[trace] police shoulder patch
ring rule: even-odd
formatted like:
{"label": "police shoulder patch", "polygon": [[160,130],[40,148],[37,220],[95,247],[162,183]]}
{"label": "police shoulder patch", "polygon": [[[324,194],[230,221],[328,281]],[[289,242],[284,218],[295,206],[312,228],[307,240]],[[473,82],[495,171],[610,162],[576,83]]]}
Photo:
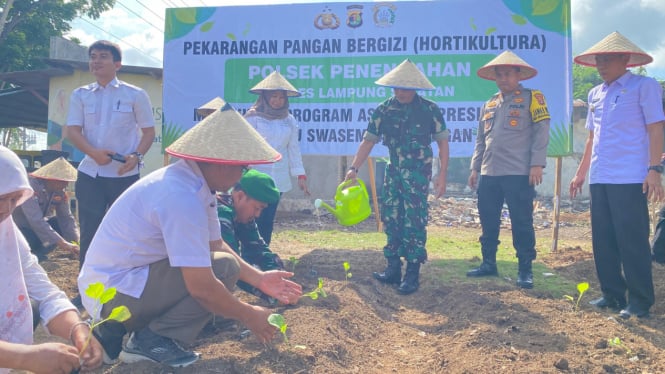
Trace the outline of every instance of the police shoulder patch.
{"label": "police shoulder patch", "polygon": [[550,119],[550,116],[544,96],[541,91],[537,90],[531,90],[531,96],[530,113],[531,111],[532,122],[539,122],[546,119]]}

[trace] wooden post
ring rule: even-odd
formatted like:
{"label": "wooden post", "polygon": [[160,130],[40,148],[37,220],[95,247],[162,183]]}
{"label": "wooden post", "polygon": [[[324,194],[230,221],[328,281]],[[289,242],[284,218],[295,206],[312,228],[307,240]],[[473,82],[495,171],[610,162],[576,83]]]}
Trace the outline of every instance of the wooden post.
{"label": "wooden post", "polygon": [[370,186],[374,208],[377,225],[377,231],[380,232],[382,231],[382,224],[379,206],[378,205],[378,199],[377,195],[376,186],[374,160],[370,157],[367,161],[370,182]]}
{"label": "wooden post", "polygon": [[553,202],[553,216],[552,239],[552,243],[551,252],[555,252],[557,251],[560,215],[560,206],[561,188],[562,166],[562,157],[557,157],[555,167],[555,184]]}

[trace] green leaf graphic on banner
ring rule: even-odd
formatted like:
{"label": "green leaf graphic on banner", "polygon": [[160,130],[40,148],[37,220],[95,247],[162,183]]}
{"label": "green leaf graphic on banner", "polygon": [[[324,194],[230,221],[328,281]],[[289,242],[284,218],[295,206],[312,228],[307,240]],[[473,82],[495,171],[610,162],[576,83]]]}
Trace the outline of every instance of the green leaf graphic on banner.
{"label": "green leaf graphic on banner", "polygon": [[[164,38],[166,43],[171,40],[179,38],[186,35],[193,30],[200,24],[210,18],[215,12],[216,8],[180,8],[166,9]],[[205,32],[209,31],[213,24],[205,24],[201,25],[201,31]]]}
{"label": "green leaf graphic on banner", "polygon": [[560,156],[566,156],[572,154],[571,140],[568,135],[572,133],[572,126],[570,125],[560,124],[555,126],[553,124],[550,128],[549,142],[548,147],[547,156],[551,157]]}
{"label": "green leaf graphic on banner", "polygon": [[228,38],[233,41],[236,41],[237,39],[235,35],[236,34],[230,33],[228,33],[226,34],[227,38]]}
{"label": "green leaf graphic on banner", "polygon": [[471,25],[472,30],[476,31],[477,30],[477,26],[476,26],[473,18],[471,18],[469,22],[470,22],[470,27]]}
{"label": "green leaf graphic on banner", "polygon": [[561,22],[570,18],[570,4],[571,0],[502,0],[505,6],[515,13],[512,20],[519,25],[523,24],[516,16],[522,16],[526,22],[529,22],[535,26],[544,30],[556,32],[560,34],[565,35],[570,32],[570,26],[568,22]]}
{"label": "green leaf graphic on banner", "polygon": [[211,30],[214,24],[213,22],[205,22],[200,28],[201,32],[207,32]]}
{"label": "green leaf graphic on banner", "polygon": [[496,27],[492,27],[488,28],[485,32],[485,35],[489,35],[493,33],[497,30]]}
{"label": "green leaf graphic on banner", "polygon": [[560,2],[559,0],[532,0],[532,4],[533,10],[532,15],[537,16],[547,15],[547,14],[551,13],[556,9]]}
{"label": "green leaf graphic on banner", "polygon": [[163,124],[162,133],[162,151],[169,146],[182,135],[186,131],[179,125],[170,122]]}
{"label": "green leaf graphic on banner", "polygon": [[196,8],[176,8],[174,12],[175,18],[179,21],[186,24],[191,24],[196,23]]}
{"label": "green leaf graphic on banner", "polygon": [[514,14],[512,17],[513,22],[518,25],[523,25],[527,24],[527,20],[523,17],[519,15]]}

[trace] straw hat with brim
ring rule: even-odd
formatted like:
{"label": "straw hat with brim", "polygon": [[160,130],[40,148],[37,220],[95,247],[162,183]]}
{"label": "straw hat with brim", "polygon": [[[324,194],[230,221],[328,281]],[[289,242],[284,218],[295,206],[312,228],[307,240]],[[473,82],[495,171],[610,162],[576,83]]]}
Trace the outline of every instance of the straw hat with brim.
{"label": "straw hat with brim", "polygon": [[478,70],[477,75],[484,79],[496,81],[496,67],[504,66],[513,67],[519,67],[519,80],[524,80],[529,79],[537,75],[537,70],[530,65],[514,53],[508,50],[501,53]]}
{"label": "straw hat with brim", "polygon": [[77,177],[77,170],[66,160],[62,156],[56,159],[34,171],[31,176],[43,179],[70,182],[76,181]]}
{"label": "straw hat with brim", "polygon": [[413,90],[434,90],[435,88],[427,78],[413,62],[408,59],[406,59],[399,65],[387,73],[376,81],[375,84],[393,88]]}
{"label": "straw hat with brim", "polygon": [[249,90],[249,92],[255,94],[260,95],[264,91],[273,91],[278,90],[285,91],[287,96],[292,97],[296,97],[301,96],[301,93],[289,82],[277,71],[273,71],[273,72]]}
{"label": "straw hat with brim", "polygon": [[166,149],[166,152],[175,157],[210,163],[236,165],[263,164],[275,162],[281,160],[281,155],[267,143],[264,139],[242,116],[227,103],[223,108],[212,113],[186,132]]}
{"label": "straw hat with brim", "polygon": [[218,110],[223,107],[227,104],[223,99],[219,97],[216,97],[203,105],[196,110],[198,114],[202,116],[206,116],[217,110]]}
{"label": "straw hat with brim", "polygon": [[604,54],[629,54],[630,58],[626,67],[634,67],[648,64],[653,61],[653,58],[621,34],[615,31],[587,50],[574,58],[574,62],[581,65],[592,67],[596,67],[596,56]]}

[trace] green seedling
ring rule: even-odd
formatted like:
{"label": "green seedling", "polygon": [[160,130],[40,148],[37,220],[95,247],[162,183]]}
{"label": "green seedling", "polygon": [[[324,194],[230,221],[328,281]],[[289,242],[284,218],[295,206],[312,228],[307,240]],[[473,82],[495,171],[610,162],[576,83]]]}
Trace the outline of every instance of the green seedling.
{"label": "green seedling", "polygon": [[294,271],[296,266],[299,262],[300,260],[293,256],[290,256],[288,260],[291,267],[291,270]]}
{"label": "green seedling", "polygon": [[[289,341],[286,333],[287,325],[284,317],[280,314],[273,313],[267,319],[269,324],[275,327],[279,330],[283,337],[286,344],[289,345]],[[295,345],[292,347],[302,349],[306,349],[306,346],[302,345]]]}
{"label": "green seedling", "polygon": [[313,300],[317,300],[320,296],[326,299],[327,295],[323,287],[323,278],[318,278],[318,287],[312,291],[303,294],[302,297],[306,297],[305,296],[309,297]]}
{"label": "green seedling", "polygon": [[[96,300],[97,304],[92,314],[93,316],[97,315],[102,305],[112,300],[115,296],[117,292],[115,287],[106,288],[100,281],[89,285],[85,292],[86,295]],[[112,320],[119,322],[123,322],[129,319],[132,316],[129,310],[126,306],[122,305],[114,308],[106,319],[97,320],[93,317],[90,326],[91,333],[93,329],[106,322]],[[85,344],[81,352],[84,352],[87,348],[91,340],[92,334],[89,334]]]}
{"label": "green seedling", "polygon": [[578,296],[576,300],[571,296],[569,295],[564,295],[565,298],[574,303],[574,309],[576,312],[579,308],[579,304],[582,298],[583,294],[587,291],[589,287],[589,283],[587,282],[583,282],[578,284],[577,283]]}
{"label": "green seedling", "polygon": [[343,262],[343,266],[345,273],[345,279],[347,283],[349,279],[350,278],[352,277],[352,273],[350,271],[350,265],[347,261]]}
{"label": "green seedling", "polygon": [[611,339],[608,339],[608,343],[610,346],[618,348],[625,351],[627,355],[631,355],[632,353],[631,349],[629,348],[624,344],[623,343],[619,337],[615,337]]}
{"label": "green seedling", "polygon": [[285,342],[288,344],[288,338],[286,333],[287,327],[287,325],[285,319],[281,314],[274,313],[268,316],[268,323],[271,325],[276,327],[281,333],[283,337]]}

